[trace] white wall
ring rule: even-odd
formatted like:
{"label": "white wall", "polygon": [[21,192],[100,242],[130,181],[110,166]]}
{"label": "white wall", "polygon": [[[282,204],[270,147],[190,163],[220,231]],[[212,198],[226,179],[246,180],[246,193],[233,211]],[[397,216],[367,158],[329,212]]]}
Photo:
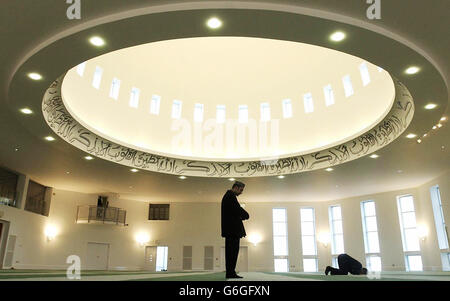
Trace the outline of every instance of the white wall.
{"label": "white wall", "polygon": [[[193,245],[193,270],[203,270],[204,246],[214,245],[214,268],[220,271],[220,248],[224,246],[224,240],[220,236],[220,203],[184,203],[170,202],[170,221],[148,221],[148,203],[128,200],[109,198],[109,207],[119,207],[127,210],[127,227],[109,225],[75,224],[77,205],[97,204],[97,195],[91,195],[54,189],[51,204],[49,217],[6,206],[0,206],[3,215],[0,219],[11,222],[9,234],[17,236],[14,260],[14,268],[39,269],[63,269],[67,267],[66,257],[73,254],[81,257],[82,269],[86,261],[87,242],[110,243],[109,269],[124,267],[131,270],[143,268],[144,248],[135,241],[136,233],[147,232],[151,240],[148,245],[160,245],[169,247],[168,271],[182,270],[182,250],[184,245]],[[277,207],[287,208],[288,220],[288,231],[289,263],[291,271],[303,271],[301,251],[300,222],[300,208],[306,206],[314,207],[316,215],[316,234],[323,231],[329,232],[328,209],[330,205],[338,204],[342,206],[345,252],[359,260],[365,265],[364,247],[360,208],[360,201],[374,200],[376,204],[382,262],[384,270],[405,270],[396,201],[396,196],[404,194],[412,194],[415,201],[417,221],[428,226],[429,234],[426,240],[421,243],[423,265],[425,270],[440,270],[442,266],[438,247],[429,191],[429,187],[438,184],[441,190],[441,196],[446,221],[450,220],[450,195],[449,184],[450,173],[448,172],[434,180],[419,187],[398,191],[357,197],[329,202],[299,203],[290,202],[286,203],[278,202],[272,195],[267,195],[267,199],[273,202],[247,203],[245,209],[250,213],[250,220],[244,222],[248,237],[241,240],[241,246],[248,246],[249,271],[273,271],[272,208]],[[331,264],[331,245],[325,247],[318,242],[319,270],[323,271],[326,266]],[[54,240],[48,242],[43,232],[48,224],[53,224],[59,229],[59,233]],[[251,233],[259,233],[263,240],[256,246],[246,240]]]}

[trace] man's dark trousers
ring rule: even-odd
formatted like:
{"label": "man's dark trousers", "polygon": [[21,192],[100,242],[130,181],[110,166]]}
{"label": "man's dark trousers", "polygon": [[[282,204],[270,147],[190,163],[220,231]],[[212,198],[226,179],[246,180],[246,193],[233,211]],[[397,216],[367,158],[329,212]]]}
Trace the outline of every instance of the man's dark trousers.
{"label": "man's dark trousers", "polygon": [[225,237],[225,256],[226,272],[226,276],[232,276],[236,275],[235,269],[236,267],[238,256],[240,244],[240,238],[236,237]]}
{"label": "man's dark trousers", "polygon": [[339,269],[338,269],[331,267],[330,271],[331,275],[347,275],[348,273],[355,274],[359,274],[360,270],[361,270],[362,266],[359,262],[348,255],[346,254],[340,254],[338,257],[338,263]]}

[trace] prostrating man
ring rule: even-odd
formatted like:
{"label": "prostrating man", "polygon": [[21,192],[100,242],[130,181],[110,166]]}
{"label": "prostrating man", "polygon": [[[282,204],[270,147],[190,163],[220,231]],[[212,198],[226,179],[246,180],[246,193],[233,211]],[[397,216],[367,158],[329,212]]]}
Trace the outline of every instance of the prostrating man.
{"label": "prostrating man", "polygon": [[226,274],[226,278],[244,278],[236,274],[235,269],[239,252],[240,238],[247,236],[245,230],[242,220],[246,220],[249,219],[249,214],[239,205],[237,198],[238,195],[242,194],[245,184],[237,180],[233,185],[231,190],[227,190],[222,199],[221,208],[221,236],[225,238],[225,252]]}
{"label": "prostrating man", "polygon": [[366,275],[367,273],[367,269],[362,267],[362,264],[358,261],[350,256],[346,254],[340,254],[338,257],[338,269],[328,266],[326,267],[325,274],[326,275],[331,272],[331,275],[346,275],[350,273],[354,275],[362,275],[360,274]]}

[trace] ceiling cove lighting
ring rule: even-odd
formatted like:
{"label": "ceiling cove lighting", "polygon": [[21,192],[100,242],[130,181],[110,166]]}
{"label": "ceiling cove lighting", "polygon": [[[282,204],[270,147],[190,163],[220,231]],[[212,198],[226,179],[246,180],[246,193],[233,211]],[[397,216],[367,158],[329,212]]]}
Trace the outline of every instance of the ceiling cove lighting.
{"label": "ceiling cove lighting", "polygon": [[416,135],[411,133],[407,135],[406,138],[407,138],[411,139],[416,137]]}
{"label": "ceiling cove lighting", "polygon": [[21,111],[19,112],[23,112],[21,113],[28,115],[33,113],[33,111],[28,108],[23,108],[19,110]]}
{"label": "ceiling cove lighting", "polygon": [[412,67],[408,67],[405,71],[406,74],[411,75],[418,73],[420,70],[420,68],[416,66],[410,66]]}
{"label": "ceiling cove lighting", "polygon": [[41,80],[42,78],[42,77],[39,73],[31,72],[33,73],[28,73],[28,77],[33,80]]}
{"label": "ceiling cove lighting", "polygon": [[335,42],[339,42],[345,39],[346,36],[345,33],[341,32],[342,31],[337,31],[330,35],[330,40]]}
{"label": "ceiling cove lighting", "polygon": [[44,138],[45,140],[50,141],[55,141],[55,138],[51,136],[48,136]]}
{"label": "ceiling cove lighting", "polygon": [[427,104],[424,108],[428,110],[433,109],[437,107],[437,105],[432,103],[428,103],[430,104]]}
{"label": "ceiling cove lighting", "polygon": [[96,36],[89,38],[89,42],[93,45],[97,47],[100,47],[105,45],[105,41],[100,37]]}
{"label": "ceiling cove lighting", "polygon": [[84,159],[89,160],[87,161],[92,160],[95,159],[91,156],[85,156]]}
{"label": "ceiling cove lighting", "polygon": [[221,27],[222,25],[222,21],[219,19],[215,17],[211,17],[213,18],[208,19],[207,24],[208,27],[212,29],[216,29]]}

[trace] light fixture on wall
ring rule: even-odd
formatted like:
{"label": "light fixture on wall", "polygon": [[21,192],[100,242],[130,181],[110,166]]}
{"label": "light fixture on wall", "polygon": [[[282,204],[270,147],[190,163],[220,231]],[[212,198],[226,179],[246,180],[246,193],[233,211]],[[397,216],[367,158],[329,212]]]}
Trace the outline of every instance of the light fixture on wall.
{"label": "light fixture on wall", "polygon": [[422,224],[418,225],[417,226],[417,233],[419,238],[423,241],[427,238],[428,234],[428,227],[426,225]]}
{"label": "light fixture on wall", "polygon": [[327,247],[330,242],[330,233],[328,232],[320,232],[318,235],[318,236],[317,240],[325,246],[323,247]]}
{"label": "light fixture on wall", "polygon": [[57,228],[53,225],[48,225],[45,229],[44,233],[48,241],[50,241],[54,239],[58,233],[58,232]]}
{"label": "light fixture on wall", "polygon": [[144,246],[146,244],[150,241],[149,235],[146,233],[141,232],[136,235],[136,240],[139,244],[140,246]]}
{"label": "light fixture on wall", "polygon": [[261,242],[262,239],[260,235],[255,233],[253,234],[251,234],[248,239],[249,242],[253,243],[254,247],[255,246],[260,242]]}

